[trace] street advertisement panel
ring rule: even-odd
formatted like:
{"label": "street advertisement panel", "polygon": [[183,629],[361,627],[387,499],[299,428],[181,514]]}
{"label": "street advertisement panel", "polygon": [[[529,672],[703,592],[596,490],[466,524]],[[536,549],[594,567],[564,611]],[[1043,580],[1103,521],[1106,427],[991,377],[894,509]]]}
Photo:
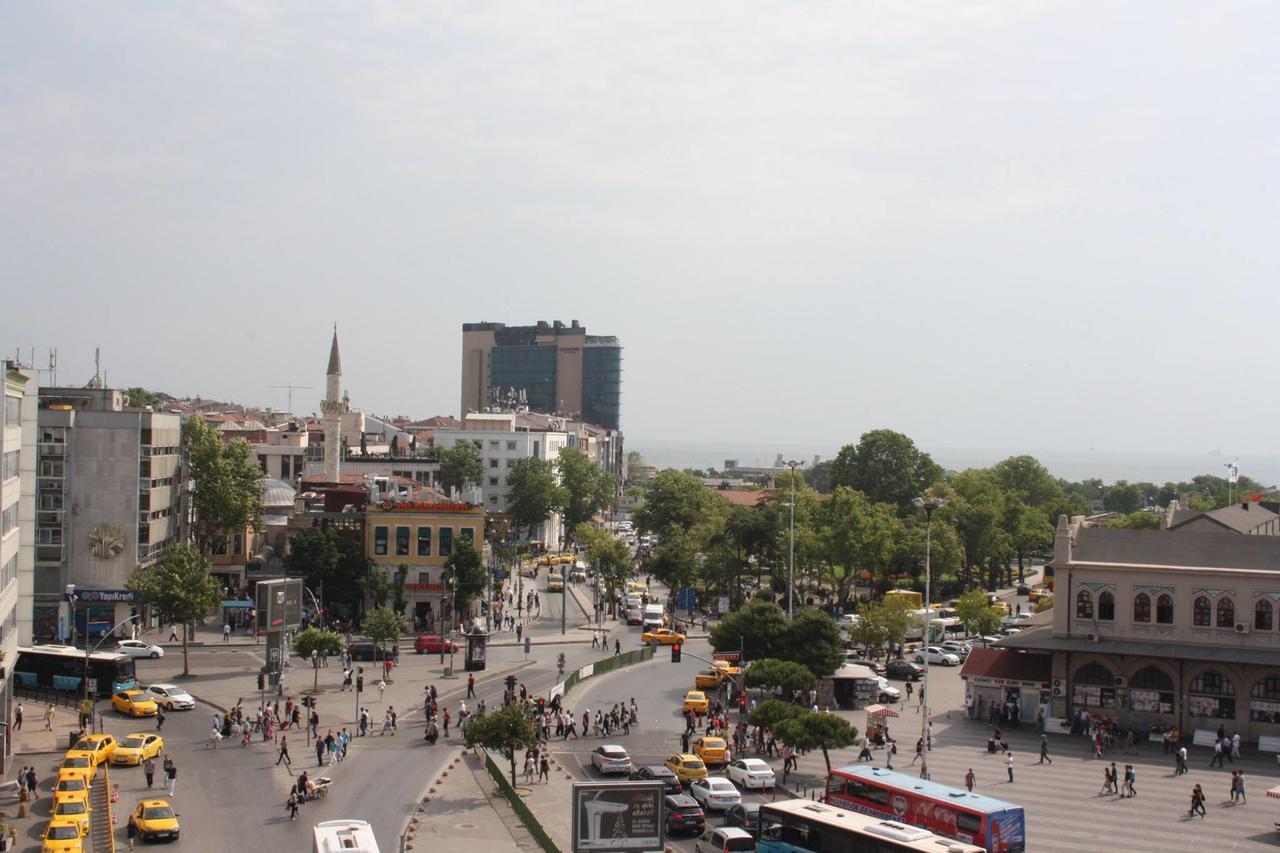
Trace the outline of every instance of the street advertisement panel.
{"label": "street advertisement panel", "polygon": [[589,783],[574,783],[572,797],[572,848],[575,853],[590,851],[616,851],[620,853],[642,853],[664,849],[665,826],[662,813],[664,785],[660,782],[595,782]]}
{"label": "street advertisement panel", "polygon": [[298,628],[301,623],[302,597],[302,581],[298,579],[272,579],[258,582],[255,591],[257,611],[261,618],[259,628],[269,631],[292,630]]}

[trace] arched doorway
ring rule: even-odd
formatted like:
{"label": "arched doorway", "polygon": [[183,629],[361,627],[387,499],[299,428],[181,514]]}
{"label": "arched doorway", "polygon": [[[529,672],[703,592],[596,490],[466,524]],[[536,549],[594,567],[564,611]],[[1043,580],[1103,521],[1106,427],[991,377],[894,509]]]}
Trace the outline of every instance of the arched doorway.
{"label": "arched doorway", "polygon": [[1193,718],[1205,718],[1227,720],[1234,720],[1236,716],[1235,686],[1229,677],[1219,671],[1210,669],[1203,672],[1193,678],[1188,688],[1187,709],[1188,715]]}
{"label": "arched doorway", "polygon": [[1113,710],[1116,706],[1115,673],[1101,663],[1091,662],[1076,669],[1072,679],[1072,693],[1073,707],[1082,707],[1093,710]]}
{"label": "arched doorway", "polygon": [[1162,714],[1173,714],[1176,690],[1173,680],[1164,670],[1156,666],[1148,666],[1136,672],[1129,680],[1130,696],[1130,707],[1135,712]]}

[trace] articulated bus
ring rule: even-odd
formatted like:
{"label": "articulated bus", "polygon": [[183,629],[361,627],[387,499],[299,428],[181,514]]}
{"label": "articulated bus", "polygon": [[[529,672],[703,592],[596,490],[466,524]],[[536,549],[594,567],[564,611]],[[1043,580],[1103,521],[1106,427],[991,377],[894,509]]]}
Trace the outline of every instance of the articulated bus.
{"label": "articulated bus", "polygon": [[59,645],[41,645],[33,647],[20,647],[14,669],[16,687],[57,691],[72,694],[81,694],[84,690],[84,680],[87,669],[91,693],[102,699],[118,691],[138,688],[133,657],[117,652],[93,652],[86,663],[85,650]]}
{"label": "articulated bus", "polygon": [[990,853],[1022,853],[1026,848],[1026,824],[1024,810],[1020,806],[890,770],[867,765],[855,765],[830,770],[824,801],[828,804],[923,828],[948,837],[979,846]]}
{"label": "articulated bus", "polygon": [[760,837],[755,849],[769,853],[982,853],[982,848],[938,835],[927,830],[804,799],[795,799],[761,804],[760,813]]}

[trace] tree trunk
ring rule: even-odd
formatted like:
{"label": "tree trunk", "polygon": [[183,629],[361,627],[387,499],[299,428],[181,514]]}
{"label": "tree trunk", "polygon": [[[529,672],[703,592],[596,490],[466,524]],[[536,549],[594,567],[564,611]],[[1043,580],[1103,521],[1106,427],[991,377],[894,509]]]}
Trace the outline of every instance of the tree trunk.
{"label": "tree trunk", "polygon": [[182,675],[187,678],[190,674],[189,669],[188,646],[189,622],[184,619],[183,638],[183,656],[184,666]]}
{"label": "tree trunk", "polygon": [[831,769],[831,764],[828,751],[826,747],[822,747],[822,751],[827,770],[829,775]]}
{"label": "tree trunk", "polygon": [[510,766],[511,779],[511,783],[513,787],[517,784],[515,759],[516,747],[513,745],[508,754]]}

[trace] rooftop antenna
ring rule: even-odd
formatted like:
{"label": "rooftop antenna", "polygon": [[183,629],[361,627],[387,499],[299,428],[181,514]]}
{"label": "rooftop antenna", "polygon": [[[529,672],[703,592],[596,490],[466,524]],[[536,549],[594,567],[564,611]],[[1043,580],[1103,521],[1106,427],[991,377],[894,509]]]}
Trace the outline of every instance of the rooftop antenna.
{"label": "rooftop antenna", "polygon": [[292,395],[294,390],[311,390],[312,386],[300,386],[292,384],[283,384],[279,385],[269,386],[273,389],[288,389],[288,414],[293,415],[292,402]]}

